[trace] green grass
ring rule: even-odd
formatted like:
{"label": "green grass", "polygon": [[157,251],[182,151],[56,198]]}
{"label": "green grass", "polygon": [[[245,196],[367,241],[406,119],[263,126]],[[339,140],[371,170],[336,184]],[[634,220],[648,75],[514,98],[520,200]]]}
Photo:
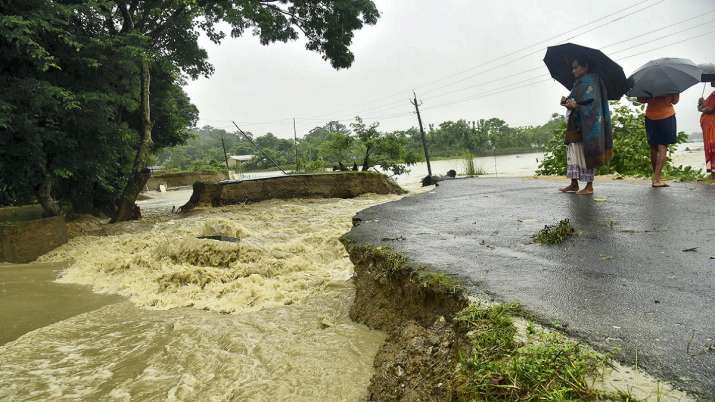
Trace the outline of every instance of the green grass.
{"label": "green grass", "polygon": [[455,294],[460,292],[464,289],[462,283],[457,279],[449,275],[442,273],[427,271],[421,271],[417,273],[416,277],[420,287],[444,292],[450,294]]}
{"label": "green grass", "polygon": [[464,175],[469,177],[485,175],[486,173],[482,168],[476,167],[474,161],[475,155],[471,153],[466,153],[463,158],[464,160],[464,167],[465,165]]}
{"label": "green grass", "polygon": [[523,345],[515,340],[516,331],[511,316],[518,310],[518,306],[507,304],[489,306],[471,305],[457,315],[456,320],[466,330],[471,348],[468,354],[462,357],[457,380],[458,393],[469,400],[482,401],[556,401],[603,400],[603,395],[589,388],[588,379],[596,377],[608,363],[608,359],[588,348],[570,340],[558,332],[548,332],[528,326],[528,341]]}
{"label": "green grass", "polygon": [[534,241],[541,244],[552,245],[560,244],[568,238],[576,234],[575,230],[568,219],[565,219],[560,221],[557,225],[547,225],[533,236]]}

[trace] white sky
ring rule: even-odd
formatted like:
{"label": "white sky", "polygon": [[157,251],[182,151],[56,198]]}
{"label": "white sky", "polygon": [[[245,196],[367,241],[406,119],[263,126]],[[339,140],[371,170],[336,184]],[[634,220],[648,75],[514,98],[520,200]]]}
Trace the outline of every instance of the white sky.
{"label": "white sky", "polygon": [[[202,40],[216,71],[210,78],[190,82],[186,90],[200,112],[200,124],[232,129],[231,120],[236,120],[243,129],[259,134],[271,132],[280,137],[292,137],[292,118],[296,116],[298,136],[330,120],[351,120],[357,113],[369,121],[380,120],[382,130],[405,129],[418,125],[408,98],[414,88],[423,102],[423,119],[427,125],[449,120],[500,117],[512,125],[536,125],[545,122],[553,112],[561,112],[557,101],[569,91],[553,80],[527,86],[549,78],[542,60],[545,46],[567,41],[601,49],[624,67],[627,75],[649,60],[661,57],[685,57],[697,62],[715,62],[715,0],[610,0],[570,2],[550,0],[375,0],[382,16],[376,25],[357,31],[351,48],[357,57],[351,69],[336,71],[316,53],[305,50],[303,41],[262,46],[254,36],[226,40],[219,45]],[[700,131],[696,102],[704,86],[698,85],[685,92],[677,109],[679,129],[687,132]],[[490,64],[484,63],[525,48],[529,48]],[[570,30],[575,32],[544,42],[548,38]],[[606,18],[601,18],[630,6],[634,7]],[[605,25],[568,40],[572,35]],[[535,70],[506,78],[502,78],[531,69]],[[682,43],[657,49],[677,41]]]}

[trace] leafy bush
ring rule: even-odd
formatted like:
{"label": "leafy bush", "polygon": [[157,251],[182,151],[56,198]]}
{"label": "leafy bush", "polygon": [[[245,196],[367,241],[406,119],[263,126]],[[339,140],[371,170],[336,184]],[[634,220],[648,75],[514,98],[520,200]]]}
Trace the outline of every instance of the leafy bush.
{"label": "leafy bush", "polygon": [[[614,148],[614,155],[609,164],[601,167],[597,173],[601,174],[617,174],[640,177],[648,177],[652,174],[650,156],[650,148],[647,142],[645,123],[644,105],[632,101],[628,103],[613,103],[612,116]],[[563,133],[565,129],[565,121],[559,129],[554,130],[554,136],[546,143],[546,154],[537,171],[536,175],[566,175],[566,146],[563,140]],[[702,178],[702,172],[696,169],[679,167],[674,167],[669,157],[664,164],[664,171],[669,177],[683,181],[696,180]],[[676,139],[678,144],[686,142],[689,137],[681,131]],[[675,149],[676,145],[671,145],[668,151],[670,155]]]}

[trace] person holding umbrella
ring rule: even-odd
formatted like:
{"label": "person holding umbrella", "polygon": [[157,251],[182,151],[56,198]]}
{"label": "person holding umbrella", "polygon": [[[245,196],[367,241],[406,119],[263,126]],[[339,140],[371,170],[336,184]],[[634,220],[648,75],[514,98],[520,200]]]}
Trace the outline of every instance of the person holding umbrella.
{"label": "person holding umbrella", "polygon": [[[703,139],[706,163],[706,170],[715,179],[715,91],[713,91],[706,100],[702,96],[698,102],[698,111],[702,113],[700,121],[703,132]],[[715,65],[709,64],[699,66],[703,70],[702,81],[705,82],[710,81],[712,87],[715,87]]]}
{"label": "person holding umbrella", "polygon": [[637,101],[647,104],[645,115],[645,125],[648,143],[650,147],[650,154],[652,170],[653,174],[652,179],[652,187],[657,188],[670,186],[666,183],[662,182],[661,177],[664,164],[667,157],[667,150],[668,146],[677,142],[677,123],[675,113],[674,105],[679,102],[679,94],[672,94],[674,95],[660,96],[651,98],[639,97]]}
{"label": "person holding umbrella", "polygon": [[[628,83],[622,68],[600,51],[574,44],[568,43],[561,45],[549,47],[544,60],[552,76],[571,91],[567,97],[562,97],[561,103],[567,110],[568,119],[565,140],[567,147],[567,176],[571,181],[570,185],[560,189],[561,192],[575,193],[579,195],[589,195],[594,193],[593,182],[597,169],[611,160],[613,151],[612,126],[608,100],[617,100],[628,90]],[[587,183],[583,189],[579,189],[579,181]]]}
{"label": "person holding umbrella", "polygon": [[652,187],[657,188],[668,187],[668,184],[662,182],[662,169],[667,158],[668,145],[677,143],[677,124],[673,105],[678,103],[680,93],[701,81],[702,70],[690,60],[677,58],[661,58],[649,62],[642,66],[630,77],[633,87],[629,92],[629,96],[637,97],[639,102],[647,103],[645,123],[647,139],[651,149],[651,163],[653,172],[652,181]]}

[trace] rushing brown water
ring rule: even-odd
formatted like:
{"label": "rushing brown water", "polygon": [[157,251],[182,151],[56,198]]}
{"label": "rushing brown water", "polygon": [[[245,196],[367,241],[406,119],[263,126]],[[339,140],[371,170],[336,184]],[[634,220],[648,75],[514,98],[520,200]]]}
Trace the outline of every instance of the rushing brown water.
{"label": "rushing brown water", "polygon": [[54,281],[60,271],[67,266],[60,263],[35,263],[31,264],[0,264],[0,345],[9,342],[30,331],[97,308],[121,300],[121,297],[94,294],[84,286],[65,284],[59,284]]}
{"label": "rushing brown water", "polygon": [[[95,292],[125,296],[126,300],[51,323],[42,321],[26,328],[34,330],[0,347],[0,400],[264,400],[321,401],[362,400],[371,375],[373,358],[385,335],[352,322],[347,315],[354,291],[349,279],[353,270],[338,237],[349,229],[352,215],[360,209],[397,198],[393,196],[367,196],[349,200],[311,200],[277,201],[205,211],[180,219],[162,219],[117,227],[112,235],[76,237],[64,246],[42,257],[40,262],[69,263],[59,282],[91,286]],[[209,233],[241,238],[236,244],[195,238]]]}

